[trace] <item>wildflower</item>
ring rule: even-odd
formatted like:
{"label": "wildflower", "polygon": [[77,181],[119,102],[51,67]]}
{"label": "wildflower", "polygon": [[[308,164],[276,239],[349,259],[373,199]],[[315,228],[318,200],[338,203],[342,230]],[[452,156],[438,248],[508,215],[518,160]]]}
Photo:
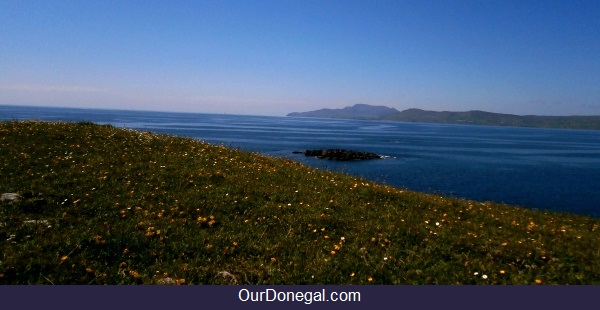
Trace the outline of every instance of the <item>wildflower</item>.
{"label": "wildflower", "polygon": [[270,259],[272,263],[276,262],[276,258],[273,257]]}
{"label": "wildflower", "polygon": [[367,280],[370,282],[374,281],[373,280],[372,276],[371,278],[370,276]]}
{"label": "wildflower", "polygon": [[487,279],[488,277],[488,276],[484,274],[485,275],[482,275],[483,280],[484,279]]}
{"label": "wildflower", "polygon": [[345,242],[345,237],[342,236],[340,239],[342,242]]}
{"label": "wildflower", "polygon": [[355,273],[351,273],[350,276],[350,277],[354,277],[355,275]]}
{"label": "wildflower", "polygon": [[543,282],[539,279],[536,279],[535,282],[536,284],[540,284]]}
{"label": "wildflower", "polygon": [[474,275],[478,275],[479,273],[478,272],[474,272]]}
{"label": "wildflower", "polygon": [[154,231],[154,227],[148,227],[148,228],[145,235],[148,236],[152,236],[156,234]]}
{"label": "wildflower", "polygon": [[504,270],[500,270],[500,274],[505,274],[505,271]]}
{"label": "wildflower", "polygon": [[64,261],[68,259],[68,256],[63,256],[62,258],[61,256],[61,261]]}

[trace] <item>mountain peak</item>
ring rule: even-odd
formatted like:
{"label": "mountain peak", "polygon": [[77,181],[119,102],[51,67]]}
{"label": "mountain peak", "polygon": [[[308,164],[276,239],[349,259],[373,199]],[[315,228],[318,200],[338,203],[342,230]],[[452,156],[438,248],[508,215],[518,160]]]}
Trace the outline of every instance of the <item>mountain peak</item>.
{"label": "mountain peak", "polygon": [[361,119],[378,119],[387,115],[398,113],[398,110],[384,106],[375,106],[359,103],[354,105],[339,109],[323,109],[306,112],[298,112],[290,113],[286,116],[309,117],[338,118]]}

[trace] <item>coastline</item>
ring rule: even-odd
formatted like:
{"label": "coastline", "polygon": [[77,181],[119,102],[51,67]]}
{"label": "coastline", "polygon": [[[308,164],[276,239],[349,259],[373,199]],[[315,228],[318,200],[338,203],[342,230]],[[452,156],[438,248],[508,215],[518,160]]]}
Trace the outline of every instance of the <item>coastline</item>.
{"label": "coastline", "polygon": [[[18,192],[23,198],[17,203],[3,203],[2,214],[5,223],[0,229],[12,241],[6,246],[1,282],[7,284],[30,283],[159,284],[167,278],[183,284],[457,284],[597,284],[600,265],[597,255],[599,219],[560,213],[535,211],[488,202],[477,202],[401,190],[345,175],[314,169],[289,160],[270,157],[203,143],[192,139],[84,123],[4,122],[0,124],[0,137],[9,147],[2,150],[2,174],[14,176],[0,181],[1,192]],[[24,257],[30,257],[38,268],[28,271]],[[234,277],[219,276],[223,269]]]}

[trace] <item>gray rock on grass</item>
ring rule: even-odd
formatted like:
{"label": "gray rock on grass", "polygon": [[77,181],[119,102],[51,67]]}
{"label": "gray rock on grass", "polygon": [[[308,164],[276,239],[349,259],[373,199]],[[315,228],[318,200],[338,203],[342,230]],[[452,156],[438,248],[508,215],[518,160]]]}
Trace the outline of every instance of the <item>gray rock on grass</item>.
{"label": "gray rock on grass", "polygon": [[0,201],[4,202],[7,201],[9,202],[18,201],[20,197],[21,196],[17,193],[2,193],[0,197]]}

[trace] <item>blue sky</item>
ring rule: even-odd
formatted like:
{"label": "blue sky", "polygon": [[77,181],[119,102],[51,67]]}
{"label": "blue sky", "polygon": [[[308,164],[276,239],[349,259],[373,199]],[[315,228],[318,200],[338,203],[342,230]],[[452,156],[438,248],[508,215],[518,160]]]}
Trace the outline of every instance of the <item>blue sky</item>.
{"label": "blue sky", "polygon": [[418,108],[430,110],[465,111],[474,109],[514,114],[565,115],[600,115],[600,1],[458,1],[325,1],[216,1],[46,1],[0,0],[0,104],[106,108],[265,115],[284,115],[290,112],[342,107],[360,103],[391,106],[397,109]]}

